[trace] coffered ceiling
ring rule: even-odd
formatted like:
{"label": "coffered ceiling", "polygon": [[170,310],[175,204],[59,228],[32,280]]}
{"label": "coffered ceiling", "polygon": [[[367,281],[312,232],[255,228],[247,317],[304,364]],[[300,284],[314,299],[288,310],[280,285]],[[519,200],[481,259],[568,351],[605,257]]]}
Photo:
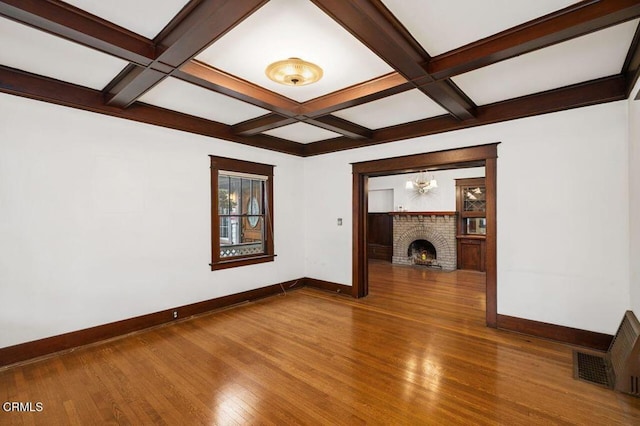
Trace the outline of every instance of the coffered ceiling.
{"label": "coffered ceiling", "polygon": [[[640,72],[640,0],[546,0],[526,1],[500,0],[179,0],[67,0],[0,0],[0,92],[12,94],[301,156],[307,156],[387,142],[628,98]],[[300,87],[282,86],[267,79],[264,70],[271,62],[296,56],[320,65],[325,75],[318,83]]]}

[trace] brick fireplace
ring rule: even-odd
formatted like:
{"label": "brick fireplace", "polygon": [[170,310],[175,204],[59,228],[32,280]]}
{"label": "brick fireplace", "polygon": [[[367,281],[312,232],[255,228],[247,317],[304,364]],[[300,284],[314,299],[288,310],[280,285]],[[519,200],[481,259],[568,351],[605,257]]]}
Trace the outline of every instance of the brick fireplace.
{"label": "brick fireplace", "polygon": [[416,264],[440,268],[444,270],[455,270],[457,266],[456,241],[456,212],[393,212],[393,250],[392,263],[408,265]]}

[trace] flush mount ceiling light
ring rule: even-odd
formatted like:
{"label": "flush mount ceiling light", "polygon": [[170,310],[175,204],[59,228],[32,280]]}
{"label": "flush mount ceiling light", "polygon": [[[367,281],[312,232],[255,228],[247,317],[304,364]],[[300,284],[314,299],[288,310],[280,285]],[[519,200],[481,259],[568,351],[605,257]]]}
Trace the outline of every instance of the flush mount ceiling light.
{"label": "flush mount ceiling light", "polygon": [[322,69],[316,65],[298,58],[291,58],[284,60],[275,62],[271,64],[266,68],[265,73],[269,79],[275,82],[286,85],[295,86],[301,86],[310,84],[319,80],[323,75]]}

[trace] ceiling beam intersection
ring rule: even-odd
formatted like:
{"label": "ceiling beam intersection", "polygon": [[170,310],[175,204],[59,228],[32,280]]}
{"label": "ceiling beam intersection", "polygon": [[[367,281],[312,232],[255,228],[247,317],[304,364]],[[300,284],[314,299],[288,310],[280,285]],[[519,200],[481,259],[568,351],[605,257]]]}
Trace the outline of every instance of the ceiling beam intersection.
{"label": "ceiling beam intersection", "polygon": [[463,120],[473,119],[475,106],[465,97],[461,96],[451,85],[447,80],[437,81],[429,74],[422,64],[427,63],[430,59],[429,55],[421,48],[398,21],[379,0],[354,0],[346,2],[342,0],[312,0],[312,2],[403,76],[420,90],[458,119]]}
{"label": "ceiling beam intersection", "polygon": [[105,94],[105,99],[107,104],[126,108],[185,63],[194,57],[211,43],[222,36],[249,16],[264,4],[267,0],[203,0],[194,7],[178,22],[168,31],[163,31],[161,40],[155,40],[159,54],[149,66],[132,68],[128,73],[118,76],[117,80],[110,83]]}
{"label": "ceiling beam intersection", "polygon": [[462,122],[448,115],[440,116],[375,130],[372,138],[368,140],[357,140],[342,138],[316,142],[304,146],[304,156],[310,156],[407,139],[489,124],[581,107],[626,99],[626,91],[627,79],[621,74],[614,76],[595,80],[492,104],[478,107],[477,120]]}

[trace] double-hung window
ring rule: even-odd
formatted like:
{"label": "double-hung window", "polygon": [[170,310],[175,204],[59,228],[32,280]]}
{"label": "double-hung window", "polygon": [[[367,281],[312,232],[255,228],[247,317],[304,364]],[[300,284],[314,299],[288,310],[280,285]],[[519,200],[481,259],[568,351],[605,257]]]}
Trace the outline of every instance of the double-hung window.
{"label": "double-hung window", "polygon": [[273,232],[273,166],[222,157],[211,156],[212,224],[212,270],[227,268],[271,261],[274,257]]}

